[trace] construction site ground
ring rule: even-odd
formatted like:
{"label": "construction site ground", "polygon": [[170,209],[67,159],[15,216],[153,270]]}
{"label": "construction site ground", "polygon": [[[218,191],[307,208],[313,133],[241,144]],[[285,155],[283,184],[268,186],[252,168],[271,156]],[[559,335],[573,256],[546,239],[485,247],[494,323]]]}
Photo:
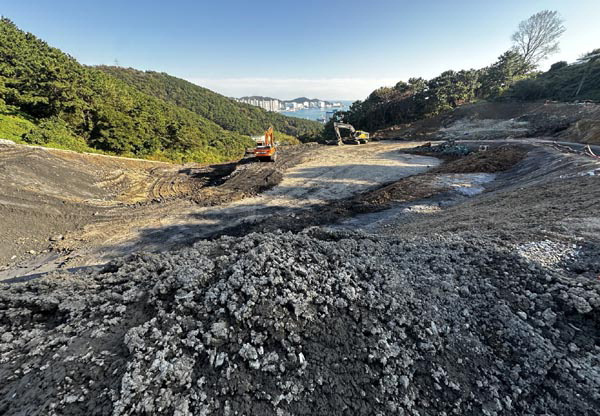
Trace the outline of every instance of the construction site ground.
{"label": "construction site ground", "polygon": [[415,144],[386,143],[363,146],[346,146],[332,151],[330,147],[306,145],[281,148],[278,162],[256,162],[252,158],[229,164],[208,166],[188,165],[182,166],[53,150],[44,148],[9,145],[3,147],[0,156],[4,184],[1,209],[3,220],[2,239],[8,243],[0,248],[0,260],[4,265],[0,278],[11,278],[62,269],[104,264],[111,259],[136,251],[161,251],[217,235],[223,230],[280,218],[288,219],[297,210],[304,211],[334,200],[338,200],[404,177],[422,172],[438,164],[439,159],[399,153],[398,149],[411,147]]}
{"label": "construction site ground", "polygon": [[[4,184],[0,204],[2,226],[0,309],[0,413],[8,414],[341,415],[451,415],[600,414],[600,162],[566,137],[512,138],[494,135],[461,143],[474,152],[466,156],[436,157],[436,152],[408,151],[424,142],[386,141],[357,146],[302,145],[283,148],[277,163],[240,162],[213,166],[179,166],[10,145],[0,146],[0,173]],[[458,137],[482,127],[464,124]],[[555,138],[568,143],[560,146],[547,142]]]}

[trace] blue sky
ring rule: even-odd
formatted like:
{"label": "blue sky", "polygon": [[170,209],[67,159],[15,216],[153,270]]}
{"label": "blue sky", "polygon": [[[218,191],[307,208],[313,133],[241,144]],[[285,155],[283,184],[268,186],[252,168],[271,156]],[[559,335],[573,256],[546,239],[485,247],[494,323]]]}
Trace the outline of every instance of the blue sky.
{"label": "blue sky", "polygon": [[302,95],[329,99],[362,99],[377,86],[390,85],[413,76],[432,77],[447,69],[464,69],[486,66],[510,46],[510,37],[520,21],[543,9],[559,10],[567,28],[561,42],[561,52],[549,59],[544,66],[559,60],[573,61],[584,52],[600,47],[600,0],[521,0],[485,1],[323,0],[235,1],[231,0],[195,1],[147,1],[0,0],[0,14],[13,20],[21,29],[31,32],[86,64],[115,64],[170,73],[229,96],[266,95],[289,99]]}

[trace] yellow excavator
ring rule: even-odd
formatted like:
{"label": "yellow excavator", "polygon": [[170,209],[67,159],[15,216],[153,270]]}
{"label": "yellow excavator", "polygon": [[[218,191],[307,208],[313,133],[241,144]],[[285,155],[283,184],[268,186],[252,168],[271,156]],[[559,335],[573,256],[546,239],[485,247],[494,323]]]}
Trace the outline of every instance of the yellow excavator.
{"label": "yellow excavator", "polygon": [[277,150],[276,145],[274,139],[274,132],[273,127],[269,127],[269,129],[265,131],[264,141],[258,142],[254,150],[254,154],[256,158],[260,161],[266,160],[267,161],[275,162],[277,158]]}
{"label": "yellow excavator", "polygon": [[[360,130],[356,130],[351,124],[334,122],[334,128],[336,136],[336,140],[329,143],[330,144],[335,144],[339,145],[346,144],[365,144],[369,141],[370,137],[369,133],[365,131]],[[350,136],[343,138],[340,132],[340,129],[345,129],[350,131]]]}

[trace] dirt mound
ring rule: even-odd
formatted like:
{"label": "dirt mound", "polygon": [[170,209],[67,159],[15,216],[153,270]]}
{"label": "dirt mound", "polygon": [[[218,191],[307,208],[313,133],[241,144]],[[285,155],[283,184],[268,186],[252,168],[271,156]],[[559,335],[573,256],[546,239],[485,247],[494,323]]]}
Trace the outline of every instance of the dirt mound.
{"label": "dirt mound", "polygon": [[472,235],[411,240],[377,238],[364,235],[315,231],[301,234],[253,234],[240,239],[225,238],[169,254],[135,256],[107,267],[102,273],[76,277],[56,276],[25,284],[4,286],[0,289],[1,361],[0,410],[4,415],[40,411],[59,414],[309,414],[566,414],[595,414],[600,408],[600,370],[597,365],[600,307],[598,282],[566,279],[559,271],[547,270],[520,257],[515,250],[496,241],[481,240]]}
{"label": "dirt mound", "polygon": [[484,151],[473,152],[466,156],[455,160],[449,161],[441,166],[433,169],[430,173],[493,173],[505,171],[511,168],[523,159],[527,153],[526,149],[515,146],[502,146]]}
{"label": "dirt mound", "polygon": [[0,246],[0,264],[25,253],[46,250],[49,244],[48,239],[55,235],[63,235],[85,223],[93,220],[93,214],[104,207],[106,199],[110,198],[110,191],[96,185],[98,178],[93,170],[81,163],[75,163],[56,156],[49,150],[16,145],[0,145],[0,179],[1,183],[0,208],[0,238],[3,242]]}
{"label": "dirt mound", "polygon": [[577,142],[596,145],[600,145],[600,109],[595,116],[596,117],[585,118],[574,123],[567,129],[559,134],[557,137],[564,140],[572,140]]}

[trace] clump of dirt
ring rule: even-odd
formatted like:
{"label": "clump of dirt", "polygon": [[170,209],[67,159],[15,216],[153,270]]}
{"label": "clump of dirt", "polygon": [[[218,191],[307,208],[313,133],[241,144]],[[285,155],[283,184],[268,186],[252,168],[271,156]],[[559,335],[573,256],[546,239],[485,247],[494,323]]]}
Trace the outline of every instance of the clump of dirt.
{"label": "clump of dirt", "polygon": [[427,173],[405,178],[398,181],[354,198],[354,205],[362,207],[358,212],[372,212],[375,208],[382,209],[391,202],[402,203],[428,198],[444,190],[434,183],[434,175]]}
{"label": "clump of dirt", "polygon": [[527,149],[517,146],[500,146],[502,147],[490,148],[485,151],[479,151],[471,153],[463,157],[449,161],[432,170],[431,173],[493,173],[505,171],[511,168],[523,159],[527,153]]}
{"label": "clump of dirt", "polygon": [[313,230],[299,234],[258,234],[198,243],[194,247],[159,255],[138,255],[110,265],[102,272],[74,277],[58,275],[23,284],[0,287],[0,377],[0,411],[4,414],[25,414],[41,410],[61,415],[82,414],[218,414],[286,415],[297,414],[567,414],[592,414],[600,409],[600,368],[597,364],[600,314],[599,282],[566,278],[560,270],[548,270],[521,257],[511,245],[473,235],[449,235],[415,239],[381,238],[362,234]]}

